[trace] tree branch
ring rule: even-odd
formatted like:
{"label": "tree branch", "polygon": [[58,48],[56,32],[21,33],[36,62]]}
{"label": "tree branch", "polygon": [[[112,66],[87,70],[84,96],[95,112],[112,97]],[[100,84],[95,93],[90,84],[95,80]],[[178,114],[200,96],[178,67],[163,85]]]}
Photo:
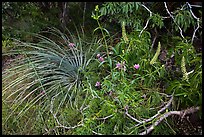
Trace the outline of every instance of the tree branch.
{"label": "tree branch", "polygon": [[127,108],[125,114],[130,118],[140,124],[143,122],[141,121],[140,121],[133,117],[129,114]]}
{"label": "tree branch", "polygon": [[92,130],[92,134],[93,133],[97,135],[102,135],[104,134],[98,133]]}
{"label": "tree branch", "polygon": [[95,119],[101,120],[105,120],[113,116],[115,114],[112,114],[103,118],[97,118]]}
{"label": "tree branch", "polygon": [[[156,114],[148,119],[147,119],[141,122],[144,123],[148,122],[152,120],[161,114],[161,112],[162,112],[168,108],[171,104],[173,100],[173,94],[172,96],[168,103],[162,108],[156,113],[158,114]],[[139,123],[139,125],[140,125],[140,124]]]}
{"label": "tree branch", "polygon": [[142,4],[142,5],[150,14],[150,16],[146,23],[145,27],[143,28],[139,35],[139,38],[143,32],[147,27],[150,20],[150,18],[152,15],[152,11],[149,10],[146,6]]}
{"label": "tree branch", "polygon": [[200,22],[200,18],[196,17],[192,11],[191,8],[192,10],[192,6],[187,2],[186,2],[190,9],[190,12],[193,17],[197,20],[197,26],[193,33],[192,40],[191,38],[191,43],[193,43],[196,32],[199,28],[200,27],[199,20]]}
{"label": "tree branch", "polygon": [[145,131],[141,133],[138,134],[141,135],[146,135],[150,133],[162,120],[170,116],[171,115],[175,115],[184,116],[184,115],[193,113],[199,110],[201,108],[199,107],[192,107],[190,108],[185,110],[179,111],[171,111],[164,114],[154,123]]}
{"label": "tree branch", "polygon": [[179,28],[181,37],[186,40],[183,35],[182,29],[180,27],[175,21],[174,17],[173,16],[168,9],[167,6],[166,2],[164,2],[165,8],[167,12],[173,20],[174,22],[177,26]]}
{"label": "tree branch", "polygon": [[168,108],[171,104],[173,100],[173,95],[171,95],[171,98],[166,105],[157,112],[158,113],[148,119],[146,119],[142,121],[139,120],[133,117],[128,113],[128,109],[126,107],[125,111],[126,110],[125,114],[130,118],[138,123],[135,127],[137,127],[142,124],[145,123],[146,123],[152,120],[160,115],[161,113],[162,112]]}

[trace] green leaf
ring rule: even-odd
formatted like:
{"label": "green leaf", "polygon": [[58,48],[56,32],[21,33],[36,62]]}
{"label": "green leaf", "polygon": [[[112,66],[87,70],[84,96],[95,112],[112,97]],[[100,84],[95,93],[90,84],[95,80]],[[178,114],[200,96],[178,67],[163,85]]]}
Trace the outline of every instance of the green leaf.
{"label": "green leaf", "polygon": [[103,64],[107,62],[107,60],[102,61],[104,62],[99,62],[101,63],[97,66],[99,67],[103,65]]}
{"label": "green leaf", "polygon": [[112,68],[112,60],[109,56],[108,60],[110,68],[111,70]]}

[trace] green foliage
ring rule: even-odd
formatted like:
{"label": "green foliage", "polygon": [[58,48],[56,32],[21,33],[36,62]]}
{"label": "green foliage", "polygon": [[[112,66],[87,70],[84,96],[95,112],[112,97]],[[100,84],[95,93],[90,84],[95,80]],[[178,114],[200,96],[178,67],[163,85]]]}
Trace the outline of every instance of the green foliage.
{"label": "green foliage", "polygon": [[[92,58],[92,54],[89,47],[94,46],[94,43],[86,43],[78,34],[78,37],[74,37],[70,32],[70,37],[62,33],[56,29],[51,29],[49,33],[53,35],[52,39],[50,39],[41,35],[35,35],[39,39],[38,43],[25,43],[18,41],[15,42],[18,48],[5,53],[6,55],[21,54],[24,56],[21,60],[16,60],[16,64],[3,72],[3,83],[2,94],[3,102],[9,103],[11,111],[7,115],[3,122],[3,125],[16,114],[16,119],[26,116],[26,112],[36,105],[41,104],[41,109],[49,110],[53,113],[59,113],[61,108],[64,109],[68,107],[65,104],[69,103],[72,107],[72,109],[78,109],[81,107],[83,99],[81,99],[82,94],[80,93],[80,89],[82,85],[82,81],[83,75],[81,74],[89,63]],[[75,45],[72,48],[70,45],[70,43]],[[62,113],[66,115],[65,111]],[[23,73],[25,75],[20,75]]]}
{"label": "green foliage", "polygon": [[195,20],[191,14],[190,11],[186,10],[179,10],[175,11],[175,24],[176,22],[175,26],[175,30],[178,31],[180,30],[178,29],[177,25],[181,27],[184,31],[184,32],[190,27],[192,26],[190,25],[194,26],[196,22],[195,21]]}
{"label": "green foliage", "polygon": [[2,53],[4,53],[8,51],[13,48],[15,48],[15,45],[14,45],[12,40],[8,38],[4,40],[2,40]]}
{"label": "green foliage", "polygon": [[53,7],[49,12],[43,12],[37,4],[38,3],[28,2],[27,3],[21,2],[6,2],[6,3],[2,5],[2,23],[3,27],[2,28],[2,33],[3,37],[8,38],[6,37],[13,38],[19,38],[23,40],[32,41],[32,37],[31,36],[26,34],[26,32],[36,33],[47,27],[51,26],[54,27],[60,24],[59,20],[57,18],[57,14],[59,9]]}
{"label": "green foliage", "polygon": [[152,23],[151,27],[153,27],[151,28],[158,27],[161,29],[164,25],[163,18],[157,13],[158,14],[154,14],[149,18],[151,18],[150,22],[152,22],[151,25]]}
{"label": "green foliage", "polygon": [[166,91],[168,93],[173,91],[175,92],[175,96],[179,97],[178,100],[179,104],[175,107],[178,108],[182,106],[184,107],[191,106],[196,106],[201,104],[202,100],[201,98],[202,94],[202,87],[201,89],[202,81],[201,82],[202,76],[201,78],[202,70],[201,72],[202,63],[201,54],[196,53],[195,49],[191,44],[183,42],[179,40],[175,42],[176,46],[175,51],[175,64],[179,69],[179,73],[180,75],[177,74],[178,77],[173,78]]}
{"label": "green foliage", "polygon": [[24,33],[29,32],[34,32],[32,33],[38,32],[43,29],[47,27],[52,25],[53,26],[57,25],[56,20],[58,23],[58,19],[54,16],[52,16],[56,14],[56,9],[54,9],[50,12],[45,12],[41,11],[41,10],[37,3],[31,2],[3,2],[2,9],[2,29],[3,39],[6,38],[20,38],[23,40],[32,41],[32,38]]}
{"label": "green foliage", "polygon": [[142,27],[141,25],[143,22],[142,18],[141,20],[142,14],[143,13],[139,12],[140,6],[140,2],[107,2],[103,4],[103,5],[100,9],[100,11],[102,15],[107,17],[109,21],[110,22],[115,21],[119,23],[120,25],[124,20],[126,23],[126,25],[132,27],[136,29],[141,29]]}
{"label": "green foliage", "polygon": [[[119,56],[120,58],[124,60],[131,66],[132,66],[137,63],[141,64],[140,60],[141,61],[144,59],[148,59],[150,54],[149,55],[146,51],[150,49],[150,45],[149,47],[150,41],[150,33],[148,32],[144,32],[140,38],[138,37],[139,33],[138,31],[134,31],[130,33],[127,37],[129,39],[129,43],[127,45],[124,40],[118,43],[113,47],[112,48],[115,54]],[[143,65],[142,67],[144,67]]]}
{"label": "green foliage", "polygon": [[[85,110],[84,115],[86,117],[84,122],[84,126],[79,128],[75,131],[75,134],[94,134],[94,132],[107,135],[114,134],[137,134],[140,129],[136,128],[132,128],[135,124],[135,122],[125,116],[124,115],[125,111],[124,107],[128,106],[129,112],[132,116],[143,117],[147,118],[155,113],[154,109],[151,112],[149,108],[153,108],[157,105],[161,103],[162,99],[158,92],[156,90],[158,89],[147,89],[148,91],[137,90],[137,84],[135,83],[130,84],[130,82],[125,77],[119,82],[122,84],[118,84],[117,80],[111,79],[111,76],[104,79],[102,85],[102,89],[96,91],[99,96],[90,100],[88,106],[90,107]],[[145,98],[141,95],[146,94]],[[108,92],[112,90],[112,93]]]}
{"label": "green foliage", "polygon": [[[101,82],[101,89],[94,90],[96,97],[90,101],[89,106],[90,106],[84,113],[86,118],[84,122],[84,126],[77,129],[75,134],[96,134],[94,133],[103,134],[137,134],[142,130],[139,128],[130,128],[135,125],[135,122],[128,118],[123,116],[125,112],[124,108],[127,107],[129,108],[129,113],[133,116],[148,118],[156,112],[155,110],[150,111],[150,108],[154,108],[162,102],[163,100],[156,85],[154,83],[158,78],[162,77],[161,74],[164,70],[164,66],[162,66],[158,63],[151,67],[149,64],[151,57],[152,59],[153,53],[148,55],[147,51],[149,48],[149,36],[147,32],[143,33],[141,38],[138,37],[138,32],[134,32],[127,36],[130,40],[129,44],[125,44],[125,41],[122,41],[116,45],[113,49],[114,66],[116,66],[116,63],[125,61],[126,71],[122,70],[118,70],[117,68],[112,69],[110,73],[106,73],[106,76],[102,75],[99,73],[91,77],[99,77],[99,81]],[[139,63],[142,69],[136,70],[133,67],[134,63]],[[99,66],[99,71],[101,72],[106,63],[106,62]],[[142,64],[142,60],[146,60],[147,61]],[[155,79],[149,78],[151,77],[155,77]],[[135,55],[135,59],[134,60],[133,55]],[[148,72],[146,70],[149,68]]]}
{"label": "green foliage", "polygon": [[181,76],[180,80],[173,80],[169,85],[169,86],[166,91],[167,93],[170,92],[174,91],[175,92],[175,96],[177,96],[179,101],[178,102],[177,106],[174,107],[178,108],[182,106],[182,107],[193,106],[197,106],[202,104],[202,85],[202,80],[201,82],[202,76],[201,78],[202,73],[201,66],[202,68],[201,59],[200,57],[197,57],[196,62],[195,68],[190,72],[187,72],[188,80],[189,81],[182,81],[182,77]]}
{"label": "green foliage", "polygon": [[[37,120],[37,117],[36,119],[37,111],[41,108],[37,106],[32,106],[32,108],[27,112],[26,113],[22,118],[17,118],[17,113],[14,113],[13,117],[8,120],[7,123],[2,124],[2,133],[8,135],[18,135],[33,134],[37,134],[42,133],[42,131],[35,133],[33,132],[36,127],[38,118]],[[12,110],[9,103],[3,102],[2,107],[2,121],[4,121],[7,116],[12,112]],[[23,109],[23,104],[20,108],[19,106],[19,110]],[[37,121],[34,123],[32,122]],[[39,120],[38,122],[40,122]]]}
{"label": "green foliage", "polygon": [[[76,28],[76,34],[71,33],[70,30],[63,30],[63,33],[57,29],[53,28],[48,33],[42,32],[43,35],[26,33],[26,35],[36,39],[32,42],[23,42],[16,40],[10,40],[4,32],[2,42],[3,46],[7,47],[13,44],[12,49],[3,53],[3,55],[22,55],[22,58],[15,60],[11,67],[2,72],[2,100],[3,104],[2,109],[2,128],[4,134],[50,134],[58,135],[65,134],[71,134],[90,135],[95,134],[102,135],[136,135],[144,131],[152,124],[163,116],[162,108],[166,112],[170,110],[180,110],[194,106],[202,106],[202,54],[196,53],[193,45],[177,36],[159,34],[160,36],[157,50],[151,50],[153,36],[155,36],[147,30],[154,28],[160,28],[170,29],[172,25],[164,26],[164,19],[161,13],[152,13],[151,17],[148,16],[148,5],[152,11],[151,3],[129,2],[106,2],[100,8],[97,4],[91,17],[96,21],[98,27],[93,27],[93,33],[96,37],[87,37],[83,30],[81,34]],[[31,24],[35,22],[35,18],[41,18],[40,9],[33,3],[26,4],[5,2],[3,5],[3,14],[10,9],[20,7],[20,12],[12,11],[19,14],[16,19],[24,20],[28,13],[34,17]],[[188,19],[187,23],[183,23],[187,16],[191,15],[185,6],[174,12],[175,20],[179,26],[186,31],[194,25],[192,16]],[[173,123],[170,118],[166,118],[155,128],[152,134],[176,134],[176,130],[172,127]],[[116,37],[120,41],[114,42],[114,36],[103,21],[104,18],[110,21],[114,21],[121,25],[118,31],[122,34]],[[30,30],[30,27],[26,28],[22,27],[25,31],[36,32],[47,26],[44,22],[43,26],[36,24],[40,29]],[[75,13],[79,3],[72,3],[68,6],[73,6],[69,12]],[[163,108],[169,102],[169,98],[173,93],[173,104],[167,108]],[[53,7],[53,12],[47,13],[49,17],[57,14],[59,9]],[[164,50],[168,50],[165,58],[161,62],[161,56]],[[24,13],[23,9],[28,10],[30,8],[32,12]],[[144,28],[146,21],[151,23]],[[77,25],[81,24],[82,17],[80,19]],[[5,17],[3,22],[10,19]],[[53,26],[57,25],[57,22],[53,22]],[[25,19],[30,23],[29,17]]]}
{"label": "green foliage", "polygon": [[165,121],[157,126],[155,128],[154,133],[153,131],[151,135],[159,135],[157,134],[161,135],[163,130],[164,132],[165,130],[165,135],[177,135],[178,131],[179,130],[174,128],[174,124],[171,120],[167,119],[165,119]]}

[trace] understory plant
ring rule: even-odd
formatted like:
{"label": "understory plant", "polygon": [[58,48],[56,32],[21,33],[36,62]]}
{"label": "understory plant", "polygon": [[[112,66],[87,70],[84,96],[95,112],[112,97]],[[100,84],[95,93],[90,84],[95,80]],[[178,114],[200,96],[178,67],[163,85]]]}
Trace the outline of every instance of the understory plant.
{"label": "understory plant", "polygon": [[[157,85],[151,86],[147,86],[155,80],[150,81],[149,84],[142,85],[144,81],[147,81],[153,76],[157,77],[157,72],[160,76],[160,71],[165,68],[160,64],[156,66],[151,66],[150,61],[154,54],[147,54],[147,50],[149,49],[149,37],[148,33],[143,33],[141,38],[138,37],[138,32],[134,32],[127,40],[127,36],[128,35],[124,34],[121,41],[114,47],[108,47],[106,40],[103,46],[107,49],[105,53],[107,57],[111,57],[111,62],[102,60],[100,58],[101,54],[97,54],[96,58],[98,58],[98,69],[97,73],[94,77],[99,77],[96,81],[95,88],[89,89],[95,91],[91,98],[88,102],[88,107],[84,112],[84,125],[80,127],[75,130],[74,134],[99,134],[97,135],[106,134],[143,134],[142,132],[151,124],[155,122],[160,113],[164,112],[165,110],[168,111],[167,107],[161,108],[160,104],[164,104],[168,105],[173,100],[173,96],[164,94],[160,94],[160,90]],[[125,31],[124,22],[121,26],[122,33],[126,33]],[[104,40],[105,39],[102,28],[98,22]],[[93,14],[94,19],[98,20],[98,14]],[[104,68],[108,70],[112,65],[112,69],[103,73]],[[151,68],[147,72],[144,70]],[[135,117],[140,120],[135,120],[134,116]],[[148,75],[151,71],[152,75]],[[110,51],[113,54],[109,55]],[[155,62],[158,61],[154,58]],[[98,8],[96,7],[96,13]]]}
{"label": "understory plant", "polygon": [[[175,103],[188,102],[188,99],[183,98],[179,93],[183,88],[189,99],[196,97],[201,98],[200,84],[197,84],[195,92],[187,92],[187,88],[193,88],[193,85],[180,84],[187,81],[186,76],[194,72],[187,73],[184,57],[176,58],[174,63],[180,68],[178,73],[180,74],[171,81],[173,79],[168,79],[172,71],[170,71],[166,62],[161,62],[162,49],[164,49],[164,43],[158,42],[158,45],[155,51],[150,52],[151,46],[150,40],[151,36],[149,32],[145,31],[141,32],[136,30],[129,34],[126,34],[125,27],[125,22],[121,22],[121,30],[122,34],[121,41],[108,49],[112,52],[111,56],[113,69],[104,73],[107,75],[101,75],[102,70],[106,68],[105,66],[110,62],[101,61],[97,75],[99,77],[95,85],[96,96],[89,103],[89,108],[86,109],[84,115],[86,117],[84,121],[84,126],[77,128],[75,133],[104,135],[115,134],[141,134],[139,135],[149,134],[153,129],[158,128],[154,134],[176,134],[177,130],[172,127],[173,122],[169,119],[166,118],[171,115],[185,115],[185,113],[192,113],[200,108],[199,107],[187,109],[187,110],[178,112],[173,110],[180,110],[182,107],[175,107]],[[194,50],[191,45],[182,40],[182,45],[189,45],[189,49],[181,52],[188,59],[189,63],[191,59],[189,52],[193,52]],[[195,59],[192,64],[200,64],[199,57],[193,55]],[[182,47],[177,43],[173,43],[176,44],[175,57],[180,50],[176,49]],[[200,106],[200,103],[194,103],[186,105],[187,106]],[[203,72],[197,71],[195,79],[199,80],[199,75]],[[179,83],[180,87],[173,86],[175,81]],[[106,54],[110,54],[109,50]],[[175,55],[171,55],[172,59]],[[161,130],[165,128],[165,132]],[[164,84],[168,82],[168,85]],[[103,34],[103,39],[105,38]]]}
{"label": "understory plant", "polygon": [[[12,66],[4,71],[2,75],[2,91],[3,113],[2,125],[4,134],[11,134],[10,131],[5,131],[16,122],[22,121],[26,117],[28,118],[30,113],[34,111],[37,116],[39,112],[45,119],[44,123],[41,118],[38,122],[42,121],[45,126],[49,119],[52,118],[52,124],[46,128],[50,129],[57,125],[59,126],[64,125],[70,126],[78,123],[66,118],[66,111],[70,110],[75,111],[74,115],[80,113],[80,111],[84,106],[86,96],[86,92],[82,92],[82,87],[83,73],[93,57],[95,50],[97,46],[94,37],[92,41],[85,41],[81,35],[75,36],[68,31],[68,36],[55,28],[51,28],[49,31],[43,34],[49,34],[49,38],[39,34],[34,35],[39,40],[35,43],[22,42],[15,39],[13,44],[14,44],[18,47],[5,53],[5,55],[14,55],[16,54],[21,55],[21,58],[17,58]],[[16,127],[16,130],[23,130]],[[64,119],[68,119],[63,123],[62,123]],[[80,116],[78,118],[80,121]]]}

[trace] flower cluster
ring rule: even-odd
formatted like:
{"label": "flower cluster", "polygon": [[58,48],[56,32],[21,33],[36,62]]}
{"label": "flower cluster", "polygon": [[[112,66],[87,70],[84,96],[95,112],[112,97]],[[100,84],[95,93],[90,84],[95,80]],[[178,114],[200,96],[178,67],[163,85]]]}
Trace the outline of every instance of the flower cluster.
{"label": "flower cluster", "polygon": [[117,63],[116,66],[117,69],[126,71],[125,61],[121,63]]}
{"label": "flower cluster", "polygon": [[104,58],[103,57],[99,57],[99,61],[102,62],[104,61]]}
{"label": "flower cluster", "polygon": [[[126,71],[125,61],[121,63],[117,63],[116,66],[117,69]],[[136,69],[139,69],[140,67],[140,65],[139,64],[135,64],[133,67]]]}
{"label": "flower cluster", "polygon": [[95,85],[95,86],[97,89],[101,89],[101,84],[98,80]]}
{"label": "flower cluster", "polygon": [[135,64],[134,67],[135,69],[139,69],[140,65],[139,64]]}
{"label": "flower cluster", "polygon": [[104,58],[99,54],[96,55],[96,56],[100,62],[103,62],[104,60]]}
{"label": "flower cluster", "polygon": [[97,58],[100,58],[100,54],[97,54]]}
{"label": "flower cluster", "polygon": [[69,47],[72,48],[76,45],[73,43],[69,43]]}
{"label": "flower cluster", "polygon": [[99,87],[101,85],[100,82],[97,81],[95,85],[97,87]]}

